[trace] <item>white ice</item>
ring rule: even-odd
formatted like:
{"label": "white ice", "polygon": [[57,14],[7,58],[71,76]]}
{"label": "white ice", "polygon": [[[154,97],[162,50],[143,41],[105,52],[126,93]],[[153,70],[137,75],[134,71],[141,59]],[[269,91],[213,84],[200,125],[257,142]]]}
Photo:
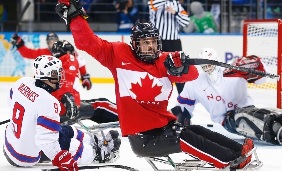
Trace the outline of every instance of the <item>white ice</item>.
{"label": "white ice", "polygon": [[[266,171],[281,171],[282,169],[281,160],[282,162],[282,146],[275,146],[261,142],[255,140],[255,146],[257,147],[257,151],[259,159],[263,162],[263,167],[259,170]],[[122,143],[120,153],[120,159],[113,164],[117,164],[124,165],[132,167],[141,171],[148,171],[153,170],[150,165],[146,162],[144,158],[140,158],[135,155],[131,150],[131,149],[128,141],[126,137],[122,138]],[[115,102],[114,84],[93,84],[92,90],[88,91],[81,88],[81,95],[82,99],[91,99],[95,98],[104,97],[109,99]],[[254,100],[255,104],[259,107],[275,107],[276,99],[276,94],[275,90],[263,89],[250,89],[250,93]],[[8,95],[10,87],[12,83],[6,83],[0,82],[0,97],[1,101],[0,106],[0,114],[1,118],[0,121],[5,121],[3,120],[9,119],[9,109],[6,103],[6,98]],[[11,166],[6,160],[3,154],[2,150],[0,150],[0,170],[10,171],[23,170],[40,170],[43,168],[51,168],[51,164],[42,164],[38,166],[31,168],[18,168]],[[201,105],[197,105],[196,110],[192,119],[192,124],[199,124],[205,126],[212,123],[207,112]],[[244,137],[229,133],[222,128],[217,124],[213,124],[213,127],[210,128],[211,130],[219,132],[225,135],[230,138],[237,140],[235,141],[243,142]],[[0,147],[2,148],[4,140],[4,129],[6,124],[0,126]],[[169,108],[173,107],[176,101],[177,94],[175,89],[172,95],[171,100],[170,98]],[[180,154],[174,154],[173,157],[177,160],[183,159],[184,156]],[[114,170],[109,168],[107,169],[104,168],[100,170]]]}

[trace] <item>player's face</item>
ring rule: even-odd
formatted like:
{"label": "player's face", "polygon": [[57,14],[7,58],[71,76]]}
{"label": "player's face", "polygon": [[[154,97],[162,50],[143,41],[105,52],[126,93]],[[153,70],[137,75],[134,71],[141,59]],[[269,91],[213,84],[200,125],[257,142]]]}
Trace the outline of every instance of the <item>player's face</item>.
{"label": "player's face", "polygon": [[140,51],[142,55],[153,55],[157,52],[158,48],[158,42],[156,38],[142,38],[139,43],[140,45]]}
{"label": "player's face", "polygon": [[48,42],[47,40],[47,45],[49,49],[52,49],[53,44],[58,40],[49,40]]}
{"label": "player's face", "polygon": [[201,66],[205,73],[206,72],[208,74],[210,74],[214,71],[216,66],[214,65],[207,64],[205,65],[201,65]]}
{"label": "player's face", "polygon": [[52,84],[51,86],[55,89],[59,88],[64,82],[65,81],[64,72],[62,68],[59,70],[59,72],[55,70],[51,71],[51,79],[48,81]]}

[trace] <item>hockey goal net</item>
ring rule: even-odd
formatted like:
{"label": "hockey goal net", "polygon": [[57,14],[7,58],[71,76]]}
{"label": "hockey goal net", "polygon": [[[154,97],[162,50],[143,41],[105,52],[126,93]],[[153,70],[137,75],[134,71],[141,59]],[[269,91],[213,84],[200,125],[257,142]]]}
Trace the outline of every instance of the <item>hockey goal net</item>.
{"label": "hockey goal net", "polygon": [[[266,66],[267,72],[280,75],[281,78],[281,69],[282,63],[281,59],[282,55],[282,20],[278,19],[267,19],[265,20],[245,20],[243,27],[243,56],[250,55],[256,55],[260,57]],[[281,83],[281,79],[277,81],[278,80],[270,79],[268,78],[265,84],[262,85],[258,88],[273,88],[277,89],[277,107],[281,109],[281,89],[282,85]]]}

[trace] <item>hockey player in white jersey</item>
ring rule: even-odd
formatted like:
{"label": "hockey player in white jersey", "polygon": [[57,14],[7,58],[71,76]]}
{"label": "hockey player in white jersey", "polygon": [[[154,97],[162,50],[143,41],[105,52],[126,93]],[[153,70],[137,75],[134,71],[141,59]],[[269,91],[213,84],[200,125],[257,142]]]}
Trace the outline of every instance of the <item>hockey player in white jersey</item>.
{"label": "hockey player in white jersey", "polygon": [[[61,126],[59,113],[61,109],[58,100],[50,94],[52,92],[59,88],[61,78],[62,64],[58,58],[51,56],[40,56],[35,59],[33,66],[35,78],[28,77],[24,77],[15,82],[10,91],[8,102],[11,112],[10,122],[7,126],[5,131],[4,154],[9,163],[14,166],[23,167],[27,167],[32,166],[39,162],[42,150],[51,161],[53,165],[59,167],[60,170],[78,170],[77,164],[84,164],[96,161],[103,162],[113,160],[116,156],[111,154],[115,151],[118,151],[119,144],[114,144],[114,140],[118,140],[118,132],[110,131],[104,140],[110,145],[105,149],[101,141],[94,134],[94,138],[71,126]],[[72,118],[76,116],[68,116]]]}
{"label": "hockey player in white jersey", "polygon": [[[178,120],[184,124],[190,124],[190,119],[195,107],[195,103],[201,103],[209,113],[213,122],[222,124],[225,129],[232,133],[236,133],[248,137],[265,141],[274,144],[281,144],[281,137],[277,134],[281,131],[282,117],[282,112],[275,109],[260,109],[255,107],[247,89],[247,83],[261,82],[264,78],[244,72],[230,69],[226,69],[213,65],[202,65],[198,69],[203,71],[196,80],[190,82],[186,82],[183,90],[177,99],[179,104],[175,107],[171,109],[173,113],[178,116]],[[253,56],[242,57],[233,62],[234,65],[251,68],[264,72],[265,72],[264,66],[261,62],[259,57],[252,55]],[[217,52],[211,48],[204,48],[199,55],[200,58],[214,60],[218,60]]]}

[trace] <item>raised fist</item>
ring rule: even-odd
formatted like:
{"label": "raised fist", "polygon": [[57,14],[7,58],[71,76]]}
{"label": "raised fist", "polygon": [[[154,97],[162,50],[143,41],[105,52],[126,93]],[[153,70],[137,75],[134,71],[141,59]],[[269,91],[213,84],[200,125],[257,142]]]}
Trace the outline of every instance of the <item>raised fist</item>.
{"label": "raised fist", "polygon": [[168,55],[164,63],[164,64],[167,69],[169,74],[173,76],[181,76],[182,74],[186,74],[188,73],[189,65],[186,64],[186,60],[190,57],[183,52],[181,51],[176,51],[176,52],[168,54]]}
{"label": "raised fist", "polygon": [[78,16],[81,16],[86,19],[88,18],[84,9],[79,1],[80,0],[59,0],[59,2],[56,6],[55,10],[58,15],[65,21],[67,26],[71,25],[70,24],[71,19],[72,19]]}
{"label": "raised fist", "polygon": [[12,45],[17,47],[18,48],[22,47],[22,45],[23,47],[25,43],[24,42],[21,38],[22,37],[19,37],[16,33],[14,34],[13,34],[10,41]]}
{"label": "raised fist", "polygon": [[59,167],[60,171],[78,171],[78,168],[77,163],[72,157],[70,153],[66,150],[63,150],[61,151],[56,155],[52,161],[52,164],[55,166]]}

